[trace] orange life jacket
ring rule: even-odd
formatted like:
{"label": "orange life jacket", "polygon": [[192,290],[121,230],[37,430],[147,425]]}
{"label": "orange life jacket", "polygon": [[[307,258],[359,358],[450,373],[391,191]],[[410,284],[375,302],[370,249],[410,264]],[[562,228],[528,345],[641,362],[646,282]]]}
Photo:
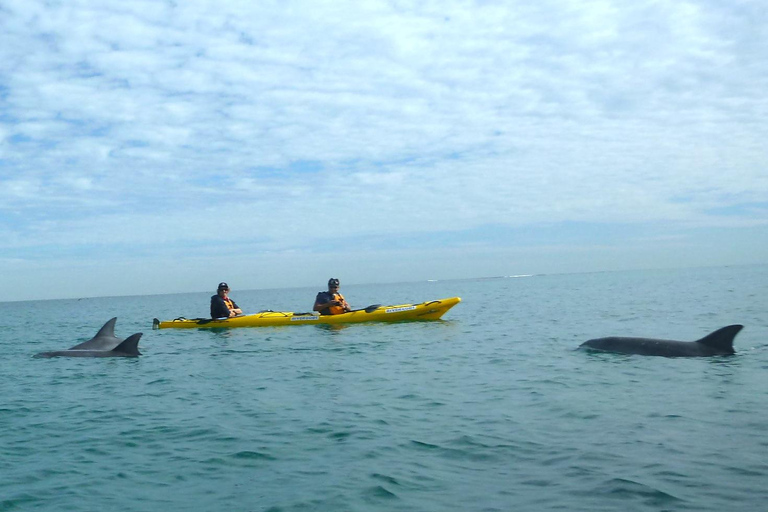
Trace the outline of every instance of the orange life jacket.
{"label": "orange life jacket", "polygon": [[[346,309],[342,306],[331,305],[327,308],[330,314],[332,315],[345,313]],[[345,301],[344,297],[339,293],[332,294],[332,300]]]}
{"label": "orange life jacket", "polygon": [[228,309],[231,310],[235,309],[234,301],[228,297],[227,298],[223,298],[223,300]]}

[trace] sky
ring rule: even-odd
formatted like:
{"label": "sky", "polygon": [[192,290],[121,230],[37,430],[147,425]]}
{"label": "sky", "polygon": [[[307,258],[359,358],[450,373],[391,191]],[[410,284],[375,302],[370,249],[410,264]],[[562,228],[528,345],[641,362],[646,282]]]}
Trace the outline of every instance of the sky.
{"label": "sky", "polygon": [[768,257],[768,5],[764,0],[542,0],[538,1],[270,0],[0,0],[0,301],[213,291],[220,280],[236,290],[314,286],[320,291],[331,276],[345,285],[530,274],[765,263]]}

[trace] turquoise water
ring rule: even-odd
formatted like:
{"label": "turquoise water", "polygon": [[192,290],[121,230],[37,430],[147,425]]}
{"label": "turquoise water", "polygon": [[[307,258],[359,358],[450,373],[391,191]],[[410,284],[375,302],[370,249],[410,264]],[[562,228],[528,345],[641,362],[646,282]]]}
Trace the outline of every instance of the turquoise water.
{"label": "turquoise water", "polygon": [[[152,317],[205,316],[211,293],[11,303],[1,303],[0,511],[31,510],[72,511],[114,510],[361,511],[655,510],[764,510],[768,497],[768,325],[768,265],[682,270],[622,272],[344,287],[343,292],[354,307],[460,296],[464,299],[439,322],[353,325],[337,329],[309,326],[231,330],[151,330]],[[737,356],[726,358],[674,359],[591,353],[574,349],[589,337],[632,335],[693,340],[732,322],[746,325],[736,339]],[[139,359],[33,359],[35,352],[68,348],[89,338],[114,315],[119,338],[144,331]],[[244,309],[309,310],[317,289],[242,291],[234,289],[232,295]]]}

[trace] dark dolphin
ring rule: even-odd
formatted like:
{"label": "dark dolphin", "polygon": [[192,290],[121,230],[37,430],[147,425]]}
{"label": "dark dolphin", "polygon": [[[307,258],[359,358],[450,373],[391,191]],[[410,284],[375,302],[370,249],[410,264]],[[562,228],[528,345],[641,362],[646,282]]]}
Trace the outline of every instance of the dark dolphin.
{"label": "dark dolphin", "polygon": [[114,333],[114,328],[117,318],[115,317],[106,322],[94,337],[67,350],[58,351],[44,352],[35,355],[35,357],[136,357],[141,354],[138,350],[138,342],[143,333],[137,333],[124,340],[116,337]]}
{"label": "dark dolphin", "polygon": [[743,325],[730,325],[717,330],[701,339],[692,342],[633,337],[610,337],[591,339],[579,346],[591,350],[630,354],[671,357],[702,357],[726,355],[734,355],[733,341],[735,337],[743,327]]}

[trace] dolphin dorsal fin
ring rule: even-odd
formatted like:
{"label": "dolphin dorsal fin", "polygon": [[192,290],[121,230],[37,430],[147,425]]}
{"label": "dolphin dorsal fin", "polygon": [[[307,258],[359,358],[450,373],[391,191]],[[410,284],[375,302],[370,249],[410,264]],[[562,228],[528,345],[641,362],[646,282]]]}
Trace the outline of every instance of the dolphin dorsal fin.
{"label": "dolphin dorsal fin", "polygon": [[114,330],[117,317],[113,317],[113,318],[107,321],[94,337],[94,338],[103,337],[110,337],[114,338],[115,334]]}
{"label": "dolphin dorsal fin", "polygon": [[142,355],[138,350],[138,343],[143,333],[136,333],[127,338],[111,351],[125,353],[131,355]]}
{"label": "dolphin dorsal fin", "polygon": [[743,325],[736,324],[724,327],[713,332],[696,342],[718,349],[732,353],[733,353],[733,342],[736,335],[743,329]]}

